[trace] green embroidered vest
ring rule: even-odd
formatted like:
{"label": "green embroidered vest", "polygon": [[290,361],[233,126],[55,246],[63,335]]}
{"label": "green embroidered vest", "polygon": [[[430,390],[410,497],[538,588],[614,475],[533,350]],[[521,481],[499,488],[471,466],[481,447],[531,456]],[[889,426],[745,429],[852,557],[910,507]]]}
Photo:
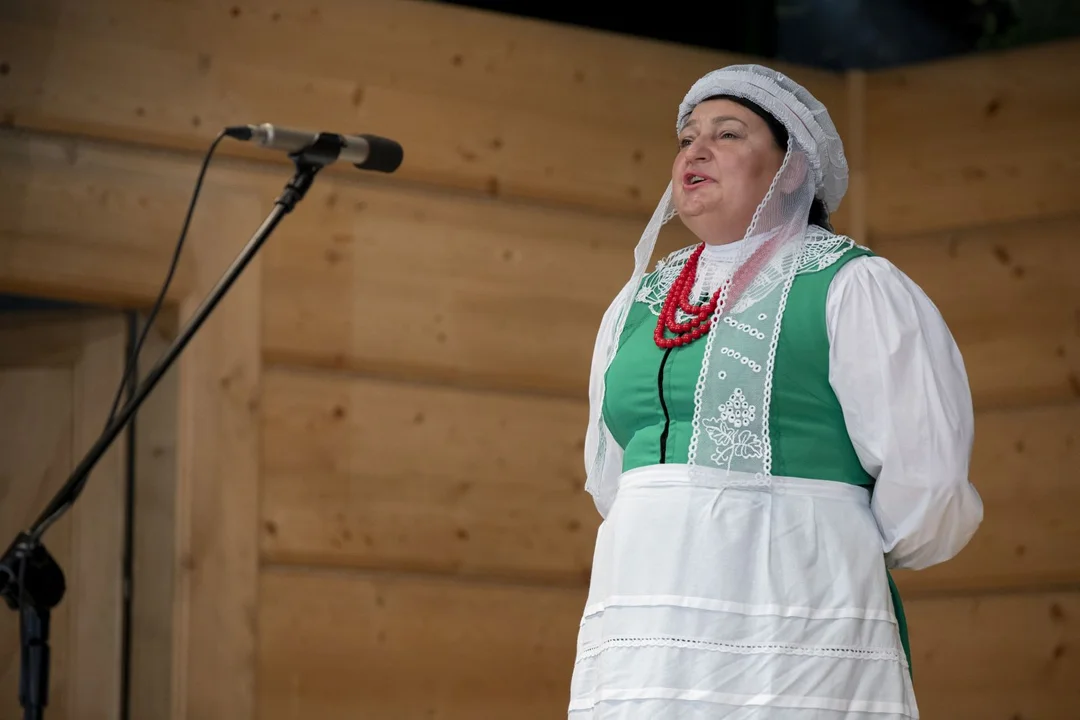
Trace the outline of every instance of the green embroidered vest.
{"label": "green embroidered vest", "polygon": [[[773,371],[769,425],[773,475],[825,479],[870,486],[873,480],[862,468],[848,436],[841,409],[828,381],[829,353],[825,313],[827,291],[836,272],[848,261],[871,253],[867,249],[851,244],[823,270],[801,271],[793,280],[783,315]],[[605,382],[604,417],[613,437],[624,450],[624,471],[658,462],[687,463],[696,388],[705,349],[705,339],[674,349],[664,363],[665,350],[657,347],[653,339],[659,305],[638,301],[631,308]],[[735,333],[737,329],[721,323],[712,332]],[[661,395],[660,368],[663,361],[664,369]],[[645,277],[644,284],[654,280],[655,273]]]}

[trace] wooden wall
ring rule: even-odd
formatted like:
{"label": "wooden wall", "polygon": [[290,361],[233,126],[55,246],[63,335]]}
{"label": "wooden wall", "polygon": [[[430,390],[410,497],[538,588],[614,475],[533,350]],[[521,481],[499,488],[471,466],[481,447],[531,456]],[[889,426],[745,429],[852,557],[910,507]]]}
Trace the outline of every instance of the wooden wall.
{"label": "wooden wall", "polygon": [[[597,518],[581,481],[588,358],[599,315],[632,267],[631,250],[668,177],[675,109],[684,91],[702,73],[741,58],[408,0],[320,0],[302,3],[43,0],[0,8],[0,289],[127,304],[151,302],[163,278],[204,151],[222,125],[259,122],[384,134],[403,142],[406,163],[390,178],[333,167],[283,225],[185,354],[180,368],[172,690],[175,718],[552,718],[563,714]],[[784,66],[829,105],[847,141],[854,182],[836,224],[892,259],[924,286],[951,324],[965,353],[979,414],[973,476],[986,501],[987,521],[971,546],[948,566],[900,577],[914,636],[917,687],[925,719],[1074,718],[1080,711],[1080,540],[1076,528],[1080,378],[1079,151],[1068,130],[1080,120],[1080,81],[1065,68],[1080,57],[1080,44],[1063,45],[850,77]],[[169,298],[185,318],[266,214],[290,171],[283,158],[226,141],[209,174]],[[689,242],[675,225],[663,234],[665,248]]]}
{"label": "wooden wall", "polygon": [[898,573],[897,581],[909,601],[916,684],[925,718],[1068,718],[1080,716],[1080,695],[1074,679],[1080,676],[1080,528],[1073,518],[1080,505],[1080,276],[1070,268],[1080,260],[1080,145],[1073,131],[1080,119],[1080,45],[1074,42],[871,74],[866,85],[867,214],[872,246],[910,274],[935,300],[959,342],[969,372],[976,409],[976,440],[971,473],[985,503],[985,522],[971,543],[954,561],[919,573]]}

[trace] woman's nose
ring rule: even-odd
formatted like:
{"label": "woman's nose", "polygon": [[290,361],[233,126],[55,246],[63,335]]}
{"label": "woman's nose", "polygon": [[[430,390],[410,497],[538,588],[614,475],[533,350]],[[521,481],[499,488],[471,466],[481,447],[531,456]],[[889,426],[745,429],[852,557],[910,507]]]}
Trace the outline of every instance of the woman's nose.
{"label": "woman's nose", "polygon": [[699,138],[692,141],[690,145],[686,148],[687,157],[692,160],[703,160],[707,158],[708,154],[708,145]]}

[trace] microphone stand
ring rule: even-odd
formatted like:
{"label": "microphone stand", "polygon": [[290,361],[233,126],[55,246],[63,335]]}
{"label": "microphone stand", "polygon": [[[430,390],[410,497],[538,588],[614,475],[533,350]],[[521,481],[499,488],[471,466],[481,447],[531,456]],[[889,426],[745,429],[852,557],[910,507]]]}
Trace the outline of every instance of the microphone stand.
{"label": "microphone stand", "polygon": [[21,655],[19,697],[25,720],[43,720],[48,699],[50,656],[49,636],[51,612],[63,598],[66,588],[63,570],[41,542],[41,536],[60,515],[73,506],[92,469],[131,420],[138,409],[286,214],[290,213],[311,187],[318,171],[338,158],[342,144],[323,134],[306,148],[289,155],[296,169],[264,221],[145,379],[138,387],[130,400],[106,428],[28,532],[20,532],[0,558],[0,592],[9,607],[20,614]]}

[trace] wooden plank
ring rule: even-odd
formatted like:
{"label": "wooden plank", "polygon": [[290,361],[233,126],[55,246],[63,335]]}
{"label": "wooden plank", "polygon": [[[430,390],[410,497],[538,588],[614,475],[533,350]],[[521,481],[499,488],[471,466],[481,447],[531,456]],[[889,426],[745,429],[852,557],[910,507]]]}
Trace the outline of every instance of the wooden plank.
{"label": "wooden plank", "polygon": [[867,136],[866,109],[866,72],[861,70],[851,70],[846,73],[847,87],[847,134],[840,130],[845,146],[845,153],[849,166],[849,183],[847,193],[838,211],[831,220],[835,231],[849,235],[862,245],[870,245],[868,206]]}
{"label": "wooden plank", "polygon": [[[177,465],[177,415],[179,368],[175,365],[162,378],[143,404],[135,418],[133,535],[130,670],[130,717],[169,719],[172,702],[174,604]],[[147,336],[139,361],[139,376],[142,381],[173,338],[156,327]]]}
{"label": "wooden plank", "polygon": [[1018,718],[1045,720],[1069,720],[1080,716],[1080,691],[1075,680],[1080,674],[1080,592],[1063,592],[911,601],[907,607],[912,642],[914,681],[921,717],[955,720],[1014,720]]}
{"label": "wooden plank", "polygon": [[[156,299],[166,276],[198,172],[192,163],[175,164],[151,154],[113,153],[108,146],[0,129],[0,291],[100,303],[149,305]],[[181,259],[168,298],[176,302],[190,285],[191,259],[187,253]]]}
{"label": "wooden plank", "polygon": [[963,58],[868,74],[866,97],[870,225],[875,237],[1078,213],[1080,209],[1080,157],[1074,137],[1080,118],[1080,86],[1066,69],[1080,62],[1080,41],[1070,40],[1005,52],[984,53]]}
{"label": "wooden plank", "polygon": [[[334,374],[276,371],[266,374],[263,420],[262,555],[267,562],[407,570],[580,585],[587,584],[598,517],[590,499],[583,492],[582,442],[586,411],[584,403],[386,383]],[[1080,459],[1080,404],[979,413],[971,476],[985,503],[985,522],[967,548],[952,561],[924,571],[896,573],[904,597],[929,592],[1013,588],[1080,583],[1080,531],[1073,519],[1080,495],[1073,478]]]}
{"label": "wooden plank", "polygon": [[[695,80],[707,72],[745,57],[433,3],[404,0],[323,0],[294,7],[260,0],[236,5],[214,1],[118,0],[91,5],[75,0],[48,0],[32,4],[9,3],[0,8],[0,40],[7,72],[0,79],[0,115],[8,125],[81,133],[201,150],[223,125],[267,122],[341,132],[371,132],[399,139],[406,151],[401,177],[500,195],[538,198],[639,214],[650,213],[665,186],[676,147],[674,126],[678,103]],[[838,74],[780,64],[777,68],[805,82],[832,110],[842,128],[846,121],[844,80]],[[282,51],[302,37],[315,37],[300,56]],[[230,143],[222,151],[248,154],[251,147]]]}
{"label": "wooden plank", "polygon": [[[68,585],[67,596],[71,638],[68,662],[77,671],[69,678],[68,699],[73,716],[84,713],[104,718],[121,714],[122,695],[124,578],[123,565],[126,520],[124,499],[127,491],[126,454],[129,437],[119,437],[100,459],[70,514],[71,518],[71,565],[64,568]],[[84,349],[73,375],[73,450],[77,463],[98,440],[124,373],[127,347],[126,323],[119,313],[86,323],[80,336]]]}
{"label": "wooden plank", "polygon": [[[271,569],[261,575],[259,669],[259,717],[265,720],[400,718],[404,720],[435,717],[445,720],[484,717],[547,718],[565,716],[583,591],[461,583],[440,580]],[[913,628],[915,679],[923,718],[1010,720],[1016,717],[1073,720],[1080,708],[1075,679],[1080,671],[1080,594],[1061,594],[916,601],[907,608]]]}
{"label": "wooden plank", "polygon": [[1023,406],[1072,400],[1080,397],[1080,278],[1074,269],[1080,262],[1080,245],[1076,241],[1076,228],[1080,215],[1058,220],[1035,221],[875,241],[875,251],[890,260],[920,284],[941,311],[963,353],[977,407]]}
{"label": "wooden plank", "polygon": [[[530,390],[583,398],[598,318],[630,270],[630,251],[641,231],[639,223],[434,196],[330,184],[312,191],[304,218],[311,229],[301,234],[286,228],[267,250],[265,338],[270,361],[350,369],[396,377],[420,377],[465,385]],[[1080,394],[1080,282],[1070,269],[1080,263],[1080,247],[1073,239],[1076,217],[893,239],[880,239],[874,247],[915,279],[941,309],[964,353],[978,407],[1060,401]],[[693,240],[676,219],[663,232],[665,250]],[[397,311],[405,286],[423,288],[428,302]],[[386,340],[390,327],[400,328],[391,343]],[[390,268],[408,268],[396,275]]]}
{"label": "wooden plank", "polygon": [[588,580],[598,516],[583,489],[581,442],[587,417],[581,402],[479,393],[348,379],[339,376],[276,371],[266,373],[263,417],[262,555],[268,562],[390,568],[527,578],[581,585]]}
{"label": "wooden plank", "polygon": [[565,715],[575,648],[575,631],[585,599],[584,591],[457,583],[437,580],[397,579],[274,569],[262,573],[261,585],[259,663],[259,720],[298,720],[315,716],[326,720],[379,718],[460,720],[485,717],[537,719]]}
{"label": "wooden plank", "polygon": [[1080,463],[1080,404],[978,413],[976,420],[976,438],[970,475],[984,502],[984,522],[968,546],[954,560],[919,572],[897,571],[896,580],[903,596],[942,591],[963,591],[1080,585],[1080,528],[1075,521],[1076,510],[1080,505],[1080,489],[1076,482],[1076,468]]}
{"label": "wooden plank", "polygon": [[[462,385],[579,395],[586,391],[593,343],[602,313],[633,270],[633,248],[646,224],[640,221],[435,194],[328,182],[312,190],[293,224],[283,227],[266,250],[265,333],[267,357],[270,362],[341,368],[399,378],[423,378]],[[664,230],[662,252],[692,242],[690,233],[676,219]]]}
{"label": "wooden plank", "polygon": [[[173,573],[176,611],[172,642],[172,720],[254,720],[258,551],[259,417],[261,372],[261,258],[255,258],[195,335],[178,361],[178,458]],[[191,236],[194,271],[192,292],[180,304],[180,320],[188,320],[269,210],[268,198],[257,187],[219,192],[205,215],[212,223]]]}

